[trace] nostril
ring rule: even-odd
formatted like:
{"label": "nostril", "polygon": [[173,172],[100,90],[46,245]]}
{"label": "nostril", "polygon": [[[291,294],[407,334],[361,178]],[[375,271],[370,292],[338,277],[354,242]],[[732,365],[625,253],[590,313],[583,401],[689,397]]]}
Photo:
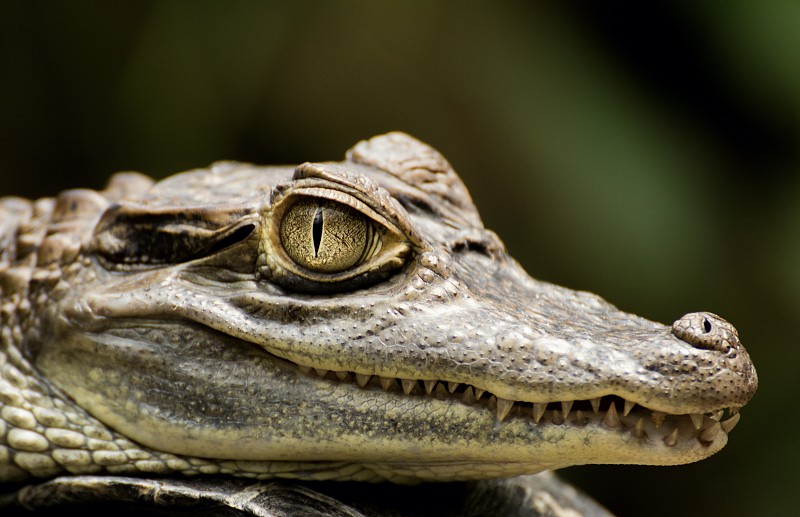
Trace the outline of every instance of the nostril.
{"label": "nostril", "polygon": [[724,319],[714,314],[705,312],[699,312],[685,315],[673,323],[672,332],[675,336],[698,348],[714,350],[727,354],[735,354],[739,343],[736,329]]}

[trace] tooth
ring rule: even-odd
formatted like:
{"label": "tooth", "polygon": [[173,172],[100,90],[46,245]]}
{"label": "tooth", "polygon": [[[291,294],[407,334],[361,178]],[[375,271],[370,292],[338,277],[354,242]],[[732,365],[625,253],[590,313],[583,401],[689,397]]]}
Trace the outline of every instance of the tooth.
{"label": "tooth", "polygon": [[689,416],[691,419],[695,430],[699,430],[702,426],[704,420],[704,416],[701,414],[690,414]]}
{"label": "tooth", "polygon": [[586,424],[587,423],[587,419],[586,419],[582,410],[576,410],[574,418],[575,424],[575,425],[582,426]]}
{"label": "tooth", "polygon": [[381,386],[384,391],[389,391],[391,387],[395,384],[395,379],[393,378],[379,377],[379,381]]}
{"label": "tooth", "polygon": [[400,379],[403,388],[404,394],[409,395],[417,383],[416,380]]}
{"label": "tooth", "polygon": [[452,382],[448,381],[447,383],[448,387],[448,391],[451,393],[454,393],[457,389],[460,383]]}
{"label": "tooth", "polygon": [[347,380],[349,376],[349,372],[345,371],[335,371],[336,376],[339,380],[343,381]]}
{"label": "tooth", "polygon": [[601,398],[600,397],[596,397],[588,400],[590,402],[592,407],[595,414],[598,414],[599,412]]}
{"label": "tooth", "polygon": [[533,415],[534,421],[538,424],[545,412],[548,403],[533,403]]}
{"label": "tooth", "polygon": [[462,395],[462,402],[466,404],[473,404],[477,402],[474,396],[473,390],[471,386],[469,386],[464,392]]}
{"label": "tooth", "polygon": [[485,392],[485,390],[477,388],[474,388],[475,396],[476,400],[480,400],[480,399]]}
{"label": "tooth", "polygon": [[423,382],[426,393],[429,395],[431,394],[437,382],[436,380],[424,380]]}
{"label": "tooth", "polygon": [[312,368],[308,366],[298,365],[298,367],[302,373],[307,374],[311,372]]}
{"label": "tooth", "polygon": [[634,437],[638,438],[642,438],[645,436],[644,425],[644,421],[642,417],[639,417],[633,429],[632,433]]}
{"label": "tooth", "polygon": [[624,401],[623,416],[627,416],[636,404],[635,403],[631,401],[626,400]]}
{"label": "tooth", "polygon": [[367,374],[363,374],[357,373],[355,374],[357,382],[360,387],[364,387],[370,380],[372,376]]}
{"label": "tooth", "polygon": [[571,408],[573,404],[573,401],[568,401],[566,402],[562,401],[561,403],[563,418],[566,420],[570,412]]}
{"label": "tooth", "polygon": [[737,413],[727,420],[721,422],[721,426],[724,431],[728,433],[736,426],[740,419],[740,415],[741,414]]}
{"label": "tooth", "polygon": [[439,383],[438,384],[437,383],[433,392],[433,396],[438,399],[443,400],[448,398],[448,394],[446,389],[443,384]]}
{"label": "tooth", "polygon": [[741,408],[739,407],[730,407],[728,410],[730,415],[732,416],[738,414]]}
{"label": "tooth", "polygon": [[513,401],[497,397],[497,411],[496,415],[498,421],[502,421],[508,414],[514,405]]}
{"label": "tooth", "polygon": [[724,410],[720,410],[710,416],[710,418],[711,418],[718,421],[721,420],[721,419],[724,414]]}
{"label": "tooth", "polygon": [[672,432],[670,435],[664,437],[664,442],[667,446],[672,447],[676,445],[678,437],[678,431],[677,426]]}
{"label": "tooth", "polygon": [[612,401],[608,410],[602,422],[606,427],[613,428],[611,429],[620,427],[621,423],[616,408],[615,403]]}
{"label": "tooth", "polygon": [[651,420],[655,425],[656,429],[657,429],[661,426],[665,419],[666,415],[665,413],[658,411],[652,411],[651,414]]}
{"label": "tooth", "polygon": [[564,420],[562,416],[561,412],[557,411],[558,410],[554,410],[552,411],[551,412],[551,420],[554,425],[560,425],[564,423]]}
{"label": "tooth", "polygon": [[703,441],[708,442],[712,442],[718,433],[721,428],[719,423],[715,422],[712,426],[700,432],[698,438]]}
{"label": "tooth", "polygon": [[314,368],[316,369],[314,369],[319,377],[324,378],[327,374],[329,371],[330,370]]}

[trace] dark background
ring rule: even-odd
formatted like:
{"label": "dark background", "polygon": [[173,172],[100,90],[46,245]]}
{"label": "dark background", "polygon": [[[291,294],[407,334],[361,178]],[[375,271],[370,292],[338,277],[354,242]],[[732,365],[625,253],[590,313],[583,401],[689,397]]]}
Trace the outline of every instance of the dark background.
{"label": "dark background", "polygon": [[160,176],[227,158],[268,164],[337,159],[357,140],[390,130],[405,130],[441,150],[464,177],[487,224],[501,235],[513,255],[536,277],[598,293],[625,310],[667,323],[690,311],[711,310],[735,323],[758,368],[761,386],[726,448],[712,459],[681,467],[600,466],[568,468],[563,474],[620,515],[786,515],[797,509],[800,460],[797,412],[800,287],[800,1],[659,2],[472,2],[468,1],[368,2],[145,1],[111,2],[37,2],[1,0],[0,11],[0,193],[43,197],[71,187],[100,188],[111,171],[133,169]]}

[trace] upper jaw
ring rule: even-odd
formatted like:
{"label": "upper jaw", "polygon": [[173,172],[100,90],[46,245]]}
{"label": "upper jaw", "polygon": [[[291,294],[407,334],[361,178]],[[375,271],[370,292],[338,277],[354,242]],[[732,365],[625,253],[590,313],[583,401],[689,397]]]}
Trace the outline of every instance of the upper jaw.
{"label": "upper jaw", "polygon": [[[533,280],[512,259],[497,261],[473,251],[450,254],[441,249],[424,253],[395,280],[330,300],[309,295],[292,297],[261,289],[258,283],[244,282],[235,294],[216,292],[213,286],[197,284],[192,268],[176,271],[167,279],[159,275],[148,280],[162,287],[131,289],[135,282],[127,282],[125,291],[108,286],[79,300],[82,308],[88,306],[107,323],[124,317],[183,317],[258,345],[270,353],[304,367],[392,379],[466,384],[502,399],[530,404],[578,401],[613,395],[655,411],[673,414],[708,413],[745,404],[756,390],[757,380],[752,364],[730,325],[716,316],[688,315],[669,327],[620,311],[597,296]],[[730,346],[715,346],[702,331],[707,320]]]}

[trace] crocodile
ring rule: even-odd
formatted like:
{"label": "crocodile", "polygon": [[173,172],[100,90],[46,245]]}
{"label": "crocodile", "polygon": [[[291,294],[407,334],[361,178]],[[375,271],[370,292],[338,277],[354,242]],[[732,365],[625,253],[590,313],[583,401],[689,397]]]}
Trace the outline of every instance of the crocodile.
{"label": "crocodile", "polygon": [[24,489],[37,484],[120,481],[229,479],[418,483],[434,481],[462,482],[510,478],[582,464],[677,465],[701,460],[722,449],[758,384],[755,369],[733,326],[715,313],[693,312],[666,326],[622,311],[596,295],[532,279],[510,255],[497,235],[485,227],[463,182],[440,152],[404,133],[394,132],[358,142],[342,161],[267,167],[227,161],[155,181],[133,171],[114,174],[103,191],[77,189],[34,201],[11,197],[0,200],[0,485],[13,505]]}

